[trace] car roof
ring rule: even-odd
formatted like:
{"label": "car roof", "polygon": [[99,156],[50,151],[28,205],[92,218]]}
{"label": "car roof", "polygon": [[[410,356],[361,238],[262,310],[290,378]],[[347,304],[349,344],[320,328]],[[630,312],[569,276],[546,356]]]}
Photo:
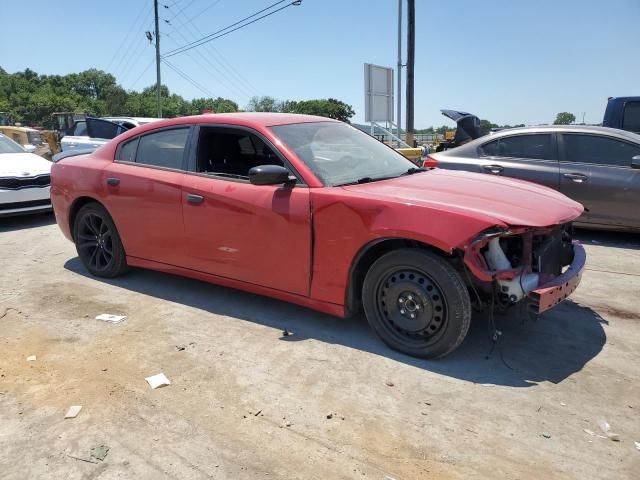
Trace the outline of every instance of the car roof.
{"label": "car roof", "polygon": [[140,123],[148,123],[156,121],[161,120],[160,118],[152,117],[142,117],[120,116],[109,116],[107,117],[102,117],[102,119],[112,121],[134,121]]}
{"label": "car roof", "polygon": [[267,127],[280,125],[293,124],[316,122],[337,122],[339,121],[324,117],[311,115],[265,112],[238,112],[234,113],[207,114],[166,119],[150,124],[145,125],[146,128],[152,125],[153,129],[166,126],[197,123],[226,124]]}
{"label": "car roof", "polygon": [[[522,133],[550,133],[554,132],[598,134],[605,135],[622,137],[636,142],[640,141],[640,135],[624,130],[606,127],[587,125],[543,125],[539,126],[520,127],[504,129],[492,134],[490,138],[498,138],[502,136],[507,136]],[[480,137],[484,140],[487,140],[487,137]]]}
{"label": "car roof", "polygon": [[0,128],[10,130],[22,132],[26,132],[37,131],[39,131],[35,129],[30,127],[9,126],[8,126],[1,126]]}

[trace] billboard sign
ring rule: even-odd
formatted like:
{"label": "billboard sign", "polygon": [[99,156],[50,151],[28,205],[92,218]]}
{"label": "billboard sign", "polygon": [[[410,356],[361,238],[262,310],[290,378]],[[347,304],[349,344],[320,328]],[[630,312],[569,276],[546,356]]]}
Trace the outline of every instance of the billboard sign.
{"label": "billboard sign", "polygon": [[394,69],[366,63],[364,65],[365,101],[365,122],[393,122],[394,118],[394,90],[393,86],[394,80]]}

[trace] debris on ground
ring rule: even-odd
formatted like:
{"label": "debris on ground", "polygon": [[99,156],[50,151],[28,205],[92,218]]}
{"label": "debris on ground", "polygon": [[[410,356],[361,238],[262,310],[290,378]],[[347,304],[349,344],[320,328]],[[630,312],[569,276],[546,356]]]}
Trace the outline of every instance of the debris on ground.
{"label": "debris on ground", "polygon": [[101,314],[95,317],[95,319],[112,323],[119,323],[127,319],[127,316],[108,314],[104,313],[106,314]]}
{"label": "debris on ground", "polygon": [[90,452],[90,456],[97,459],[98,460],[103,461],[106,457],[109,451],[109,447],[105,445],[100,445],[95,447],[91,448]]}
{"label": "debris on ground", "polygon": [[640,450],[640,442],[634,442],[635,446],[637,450]]}
{"label": "debris on ground", "polygon": [[390,381],[386,381],[385,384],[390,387],[393,387],[394,385],[394,383]]}
{"label": "debris on ground", "polygon": [[592,436],[594,436],[600,438],[601,438],[605,439],[609,437],[605,437],[607,436],[597,434],[593,431],[589,429],[583,429],[584,432]]}
{"label": "debris on ground", "polygon": [[36,361],[37,358],[36,355],[30,355],[32,356],[28,356],[26,360],[30,362],[32,361]]}
{"label": "debris on ground", "polygon": [[170,380],[162,373],[161,373],[145,378],[145,379],[149,384],[152,389],[155,389],[163,386],[167,386],[171,384]]}
{"label": "debris on ground", "polygon": [[69,454],[66,455],[71,458],[89,463],[97,464],[99,462],[93,461],[93,460],[80,457]]}
{"label": "debris on ground", "polygon": [[543,431],[542,436],[545,438],[549,439],[551,438],[551,434],[548,432],[544,432]]}
{"label": "debris on ground", "polygon": [[611,431],[611,428],[609,424],[605,419],[602,418],[598,420],[598,424],[601,430],[606,436],[608,438],[612,440],[613,441],[619,442],[621,440],[620,439],[618,434]]}
{"label": "debris on ground", "polygon": [[184,351],[186,349],[186,345],[182,344],[178,344],[180,345],[176,345],[175,348],[179,351]]}
{"label": "debris on ground", "polygon": [[78,415],[82,408],[82,406],[71,406],[66,413],[64,418],[66,419],[70,418],[74,418]]}
{"label": "debris on ground", "polygon": [[334,415],[334,413],[333,412],[329,412],[326,416],[327,419],[332,419]]}
{"label": "debris on ground", "polygon": [[254,416],[258,416],[262,413],[262,409],[258,410],[254,415]]}

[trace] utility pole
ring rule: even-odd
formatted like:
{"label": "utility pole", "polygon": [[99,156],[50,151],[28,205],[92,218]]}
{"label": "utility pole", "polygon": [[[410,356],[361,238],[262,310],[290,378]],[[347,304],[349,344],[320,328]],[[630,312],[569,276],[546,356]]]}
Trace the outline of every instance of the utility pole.
{"label": "utility pole", "polygon": [[[402,4],[404,0],[398,0],[398,41],[397,50],[398,48],[397,57],[397,137],[401,139],[401,102],[402,87],[401,89],[402,55]],[[400,139],[398,142],[398,147],[400,147]]]}
{"label": "utility pole", "polygon": [[156,86],[157,108],[157,114],[158,118],[162,118],[161,91],[161,82],[160,59],[160,35],[159,28],[158,5],[158,0],[154,0],[155,28],[155,38],[156,60],[156,69],[157,77]]}
{"label": "utility pole", "polygon": [[414,75],[415,53],[415,0],[407,0],[408,5],[407,16],[407,23],[408,27],[407,36],[407,62],[406,113],[407,117],[406,122],[406,143],[413,148],[414,118]]}

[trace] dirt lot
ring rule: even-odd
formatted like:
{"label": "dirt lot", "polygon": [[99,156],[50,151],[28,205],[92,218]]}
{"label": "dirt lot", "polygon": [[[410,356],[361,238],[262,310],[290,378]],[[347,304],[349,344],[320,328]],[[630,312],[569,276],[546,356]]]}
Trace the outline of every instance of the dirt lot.
{"label": "dirt lot", "polygon": [[[220,478],[345,479],[361,478],[428,479],[623,479],[640,478],[640,452],[634,445],[640,438],[640,239],[629,235],[581,232],[588,251],[588,269],[574,298],[536,321],[523,323],[516,315],[498,319],[504,333],[491,358],[487,320],[477,317],[468,338],[456,353],[440,361],[420,361],[391,351],[370,333],[364,318],[340,320],[280,302],[177,277],[140,270],[110,282],[86,276],[72,244],[62,237],[51,215],[0,220],[0,476],[4,479]],[[621,441],[617,442],[588,434],[583,429],[599,434],[598,419],[604,417]],[[143,378],[163,371],[172,385],[152,391]],[[93,319],[99,313],[127,314],[126,322],[114,326]],[[90,458],[90,448],[105,444],[111,448],[103,462]],[[71,404],[84,406],[77,418],[64,420],[64,413]],[[281,335],[286,327],[293,335]]]}

